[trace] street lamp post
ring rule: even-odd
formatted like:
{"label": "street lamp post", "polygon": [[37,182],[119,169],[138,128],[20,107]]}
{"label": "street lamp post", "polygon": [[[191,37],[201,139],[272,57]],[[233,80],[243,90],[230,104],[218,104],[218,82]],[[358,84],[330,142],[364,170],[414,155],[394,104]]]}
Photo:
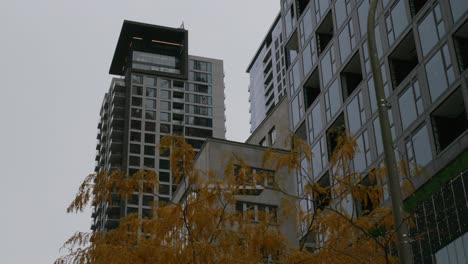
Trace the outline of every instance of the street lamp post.
{"label": "street lamp post", "polygon": [[403,212],[403,204],[400,183],[393,148],[392,136],[388,116],[388,105],[385,96],[381,71],[377,51],[375,36],[375,18],[378,0],[370,0],[370,5],[367,22],[367,38],[370,60],[377,100],[379,117],[384,153],[384,159],[386,167],[388,179],[388,185],[392,204],[392,208],[396,231],[400,264],[406,264],[413,263],[413,259],[407,223],[404,221]]}

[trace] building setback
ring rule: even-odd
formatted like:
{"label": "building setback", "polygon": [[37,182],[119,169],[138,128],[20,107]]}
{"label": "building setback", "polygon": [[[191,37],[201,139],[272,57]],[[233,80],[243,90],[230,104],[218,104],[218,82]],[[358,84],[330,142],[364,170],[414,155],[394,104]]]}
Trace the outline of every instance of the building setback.
{"label": "building setback", "polygon": [[279,102],[280,98],[286,95],[285,60],[283,44],[282,28],[281,24],[280,15],[278,14],[247,69],[250,78],[249,87],[249,97],[250,107],[249,111],[251,116],[250,121],[250,132],[253,132],[266,116]]}
{"label": "building setback", "polygon": [[[417,190],[414,196],[405,201],[406,206],[415,212],[416,225],[412,229],[412,233],[420,235],[413,243],[413,251],[416,263],[458,263],[468,263],[468,180],[466,170],[468,166],[468,122],[467,117],[468,95],[468,2],[464,0],[387,0],[379,2],[375,25],[378,52],[386,91],[395,151],[397,158],[422,167],[422,173],[414,180]],[[328,161],[336,145],[336,130],[349,131],[355,138],[359,149],[352,163],[356,171],[366,173],[369,167],[383,164],[383,152],[375,93],[367,48],[366,28],[369,0],[281,0],[281,18],[284,40],[287,74],[287,90],[291,120],[290,127],[293,132],[308,141],[314,154],[310,165],[312,177],[319,182],[330,182],[331,172]],[[304,212],[314,210],[312,203],[302,203]],[[304,191],[298,186],[299,195]]]}
{"label": "building setback", "polygon": [[145,193],[135,193],[125,201],[113,200],[112,205],[104,203],[94,204],[92,230],[106,231],[116,226],[119,218],[131,213],[137,213],[141,217],[151,215],[151,204],[156,199],[169,201],[177,184],[172,181],[168,156],[158,152],[158,145],[161,137],[167,134],[174,134],[184,136],[197,152],[207,137],[225,138],[224,91],[224,83],[223,62],[220,60],[188,55],[188,31],[182,28],[171,28],[128,21],[124,21],[111,65],[109,73],[118,77],[112,79],[109,91],[105,94],[100,113],[95,172],[119,169],[130,175],[141,169],[153,170],[158,173],[160,183],[157,190],[149,190]]}

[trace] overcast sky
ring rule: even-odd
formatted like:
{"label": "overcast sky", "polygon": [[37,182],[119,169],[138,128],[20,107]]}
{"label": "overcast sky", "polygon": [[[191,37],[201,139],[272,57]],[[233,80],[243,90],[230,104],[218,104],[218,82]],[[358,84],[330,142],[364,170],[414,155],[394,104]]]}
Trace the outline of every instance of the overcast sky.
{"label": "overcast sky", "polygon": [[189,35],[189,54],[224,59],[226,91],[227,139],[243,141],[249,136],[248,75],[244,72],[279,10],[278,0],[100,0],[40,0],[1,0],[0,5],[0,116],[1,120],[0,139],[0,163],[1,167],[0,200],[2,204],[0,208],[0,263],[51,263],[59,254],[59,249],[63,242],[77,230],[89,230],[91,220],[89,212],[81,215],[66,215],[65,209],[73,197],[81,180],[93,170],[99,107],[104,94],[108,90],[111,77],[108,72],[114,50],[124,19],[179,28],[183,20]]}

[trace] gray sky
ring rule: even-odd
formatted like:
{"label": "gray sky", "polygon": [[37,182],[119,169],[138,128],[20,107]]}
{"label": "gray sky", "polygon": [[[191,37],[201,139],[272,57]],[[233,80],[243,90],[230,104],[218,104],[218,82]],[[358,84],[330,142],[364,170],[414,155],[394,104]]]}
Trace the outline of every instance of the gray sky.
{"label": "gray sky", "polygon": [[189,54],[224,59],[226,91],[227,139],[244,141],[249,135],[248,75],[244,72],[279,10],[278,0],[117,0],[46,0],[2,0],[0,4],[0,116],[2,123],[0,131],[0,165],[2,169],[0,189],[1,212],[0,219],[0,263],[50,263],[59,255],[58,251],[63,242],[77,230],[89,230],[91,220],[89,212],[81,215],[66,215],[65,209],[73,197],[81,180],[93,170],[99,107],[104,94],[108,89],[111,77],[108,72],[117,39],[124,19],[173,27],[178,27],[184,20],[185,28],[189,30]]}

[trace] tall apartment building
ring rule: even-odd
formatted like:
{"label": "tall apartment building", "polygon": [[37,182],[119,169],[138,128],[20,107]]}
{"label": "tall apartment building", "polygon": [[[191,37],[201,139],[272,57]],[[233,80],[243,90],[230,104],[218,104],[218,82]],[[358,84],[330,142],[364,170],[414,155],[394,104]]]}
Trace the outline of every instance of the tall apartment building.
{"label": "tall apartment building", "polygon": [[116,226],[119,218],[130,213],[138,213],[139,217],[151,215],[150,205],[155,198],[153,192],[158,194],[159,199],[168,201],[177,187],[171,178],[170,163],[167,154],[159,153],[157,147],[161,137],[167,134],[183,135],[197,151],[207,137],[225,138],[224,91],[223,61],[219,60],[188,55],[188,31],[181,28],[171,28],[128,21],[124,21],[111,65],[109,73],[118,77],[112,79],[109,92],[105,94],[100,113],[101,118],[98,127],[96,163],[95,172],[119,169],[130,175],[141,169],[156,170],[160,182],[158,190],[147,190],[147,193],[135,193],[125,201],[114,199],[112,204],[102,203],[94,205],[92,229],[104,231]]}
{"label": "tall apartment building", "polygon": [[[468,257],[468,158],[468,122],[467,118],[468,98],[468,2],[464,0],[384,0],[379,2],[375,25],[378,53],[383,74],[395,151],[397,158],[422,167],[422,173],[414,180],[417,190],[414,196],[406,200],[405,204],[415,212],[416,225],[412,227],[411,233],[419,235],[412,244],[416,263],[468,263]],[[313,179],[320,184],[329,184],[333,176],[328,164],[336,143],[337,131],[349,131],[355,138],[359,149],[352,163],[356,171],[365,173],[370,167],[383,163],[383,152],[375,93],[367,48],[366,28],[369,0],[281,0],[281,19],[284,41],[288,82],[287,89],[291,120],[291,130],[308,141],[314,154],[311,163]],[[300,203],[303,211],[314,210],[312,202]],[[298,184],[299,195],[303,192]]]}
{"label": "tall apartment building", "polygon": [[279,101],[280,98],[286,95],[286,80],[285,76],[286,72],[285,59],[283,44],[282,26],[279,14],[276,18],[253,58],[247,69],[250,78],[249,89],[250,114],[251,114],[250,123],[251,127],[250,130],[251,134]]}

